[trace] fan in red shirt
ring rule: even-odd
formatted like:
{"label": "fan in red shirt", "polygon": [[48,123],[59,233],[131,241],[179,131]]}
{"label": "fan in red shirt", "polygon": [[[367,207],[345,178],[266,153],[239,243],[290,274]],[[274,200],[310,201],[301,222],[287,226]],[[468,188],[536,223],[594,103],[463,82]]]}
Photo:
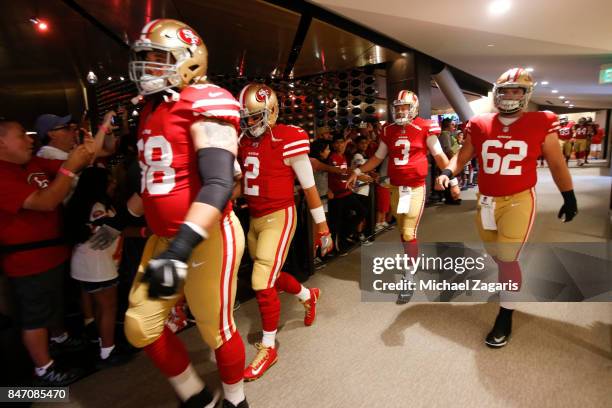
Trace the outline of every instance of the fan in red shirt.
{"label": "fan in red shirt", "polygon": [[44,159],[33,156],[33,141],[20,124],[12,121],[0,120],[0,224],[1,268],[8,277],[16,301],[18,321],[22,331],[22,338],[35,366],[35,384],[42,386],[65,386],[78,379],[81,374],[73,370],[65,371],[56,366],[50,356],[48,339],[50,328],[57,329],[63,326],[62,304],[65,264],[71,253],[63,238],[60,204],[70,192],[75,174],[94,160],[95,150],[93,139],[89,138],[82,144],[72,150],[66,161]]}
{"label": "fan in red shirt", "polygon": [[[413,92],[406,90],[401,90],[393,104],[393,116],[394,122],[383,127],[380,144],[374,156],[355,170],[349,181],[350,186],[361,173],[375,169],[389,155],[388,174],[391,186],[391,208],[396,218],[406,253],[413,258],[418,257],[417,231],[422,216],[425,203],[425,185],[428,168],[427,152],[432,154],[438,167],[442,169],[446,167],[449,161],[447,157],[442,150],[437,135],[441,132],[436,122],[418,117],[418,97]],[[403,304],[409,301],[412,295],[412,291],[403,291],[399,295],[397,304]],[[453,179],[453,198],[458,198],[459,194],[458,180]],[[406,278],[411,279],[416,271],[407,271]]]}
{"label": "fan in red shirt", "polygon": [[143,253],[139,270],[131,289],[125,320],[126,337],[134,346],[143,348],[159,370],[168,378],[183,406],[214,406],[220,397],[219,393],[205,385],[192,366],[186,349],[179,339],[164,323],[174,305],[185,296],[204,340],[214,351],[224,394],[223,407],[248,408],[243,388],[244,346],[233,319],[233,307],[236,290],[237,272],[244,249],[244,234],[229,201],[232,192],[239,123],[239,104],[227,90],[206,82],[207,50],[201,38],[192,28],[177,20],[159,19],[148,23],[132,46],[130,76],[147,102],[140,116],[137,145],[142,176],[140,197],[134,195],[128,204],[130,211],[135,215],[144,213],[148,225],[154,233],[148,240]]}
{"label": "fan in red shirt", "polygon": [[[521,272],[518,258],[521,249],[528,238],[535,216],[535,187],[537,180],[537,158],[542,155],[546,158],[554,180],[563,197],[564,203],[557,216],[568,223],[577,214],[577,206],[569,171],[559,148],[557,119],[555,114],[548,112],[525,112],[533,87],[533,80],[528,72],[521,68],[513,68],[502,74],[496,82],[494,90],[494,103],[499,113],[484,114],[473,117],[466,126],[466,138],[463,146],[438,179],[438,185],[447,186],[449,177],[460,171],[473,157],[477,157],[479,164],[477,218],[477,229],[486,247],[498,264],[500,282],[521,282]],[[502,347],[506,345],[511,333],[512,305],[502,299],[511,295],[502,291],[500,310],[493,328],[484,341],[490,347]]]}
{"label": "fan in red shirt", "polygon": [[296,208],[294,202],[294,183],[297,176],[315,223],[323,256],[330,250],[331,241],[325,215],[314,181],[313,172],[309,158],[309,140],[306,132],[299,127],[276,124],[279,108],[276,93],[267,85],[254,83],[244,87],[240,94],[242,136],[239,145],[239,162],[244,175],[242,191],[249,207],[250,223],[247,240],[250,255],[254,262],[252,277],[252,287],[255,293],[262,320],[263,334],[262,343],[256,343],[257,355],[244,371],[244,380],[249,381],[259,379],[278,359],[275,341],[280,314],[280,302],[277,291],[284,291],[297,296],[305,308],[304,325],[311,326],[316,318],[316,306],[320,293],[318,288],[305,288],[291,275],[281,270],[287,255],[297,224]]}

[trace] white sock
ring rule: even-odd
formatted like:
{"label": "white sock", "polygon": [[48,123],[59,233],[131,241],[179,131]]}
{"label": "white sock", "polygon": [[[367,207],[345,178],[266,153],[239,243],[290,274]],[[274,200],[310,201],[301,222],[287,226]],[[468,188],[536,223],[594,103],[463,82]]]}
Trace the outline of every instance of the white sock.
{"label": "white sock", "polygon": [[187,400],[192,396],[197,394],[203,389],[205,385],[204,383],[196,372],[190,363],[187,368],[180,374],[169,378],[169,381],[173,387],[178,396],[183,402]]}
{"label": "white sock", "polygon": [[273,332],[263,331],[263,333],[262,344],[266,347],[270,347],[274,348],[275,346],[275,338],[277,331],[277,330],[271,331]]}
{"label": "white sock", "polygon": [[58,336],[51,337],[51,340],[56,343],[61,343],[65,342],[68,338],[68,334],[69,333],[65,332],[64,333]]}
{"label": "white sock", "polygon": [[50,360],[47,364],[41,367],[35,367],[35,372],[37,376],[41,376],[45,375],[48,368],[53,364],[54,360]]}
{"label": "white sock", "polygon": [[243,380],[241,380],[234,384],[230,384],[222,383],[224,394],[224,398],[236,406],[245,400],[245,396],[243,384]]}
{"label": "white sock", "polygon": [[93,318],[85,318],[84,321],[84,325],[86,326],[95,321],[95,319]]}
{"label": "white sock", "polygon": [[302,285],[301,288],[300,292],[297,294],[296,295],[299,299],[299,300],[303,302],[308,300],[309,298],[310,300],[310,290]]}
{"label": "white sock", "polygon": [[100,350],[100,358],[104,360],[104,359],[108,358],[112,351],[115,347],[115,345],[113,345],[109,347],[101,347]]}

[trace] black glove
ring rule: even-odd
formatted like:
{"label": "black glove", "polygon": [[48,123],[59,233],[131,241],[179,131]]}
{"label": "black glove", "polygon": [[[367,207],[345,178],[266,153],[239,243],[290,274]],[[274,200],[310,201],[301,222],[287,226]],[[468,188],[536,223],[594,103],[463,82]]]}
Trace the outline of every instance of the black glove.
{"label": "black glove", "polygon": [[563,200],[564,198],[564,203],[561,208],[558,214],[558,218],[565,222],[569,222],[576,216],[577,212],[577,204],[575,195],[573,190],[569,190],[571,191],[562,192]]}
{"label": "black glove", "polygon": [[187,261],[191,253],[192,249],[204,239],[199,233],[186,224],[182,224],[177,234],[167,249],[155,258],[149,261],[143,277],[143,282],[149,282],[149,287],[148,293],[150,298],[170,298],[177,294],[187,276]]}

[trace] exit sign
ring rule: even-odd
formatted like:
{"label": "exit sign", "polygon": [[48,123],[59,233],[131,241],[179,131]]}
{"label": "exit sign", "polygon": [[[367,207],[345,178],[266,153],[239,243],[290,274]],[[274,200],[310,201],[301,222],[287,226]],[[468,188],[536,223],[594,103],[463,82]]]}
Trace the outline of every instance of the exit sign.
{"label": "exit sign", "polygon": [[611,84],[612,82],[612,64],[605,64],[607,65],[603,65],[600,67],[599,80],[599,84]]}

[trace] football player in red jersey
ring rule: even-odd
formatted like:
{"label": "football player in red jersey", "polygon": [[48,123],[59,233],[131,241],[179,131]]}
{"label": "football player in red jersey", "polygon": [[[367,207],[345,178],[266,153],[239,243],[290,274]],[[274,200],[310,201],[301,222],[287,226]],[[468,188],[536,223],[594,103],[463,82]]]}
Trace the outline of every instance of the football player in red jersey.
{"label": "football player in red jersey", "polygon": [[573,147],[574,141],[574,128],[575,124],[573,121],[569,121],[567,115],[560,115],[559,118],[559,125],[560,125],[558,133],[559,137],[559,143],[563,154],[565,158],[566,164],[568,163],[570,158]]}
{"label": "football player in red jersey", "polygon": [[133,197],[127,205],[133,214],[144,213],[149,227],[154,233],[148,240],[129,297],[130,305],[125,318],[125,333],[131,344],[144,349],[155,365],[168,378],[184,407],[214,407],[220,395],[205,385],[191,365],[187,351],[176,335],[163,325],[169,312],[184,293],[204,341],[214,350],[224,392],[223,408],[248,408],[243,388],[244,346],[233,319],[237,272],[244,249],[244,234],[229,202],[232,191],[239,124],[239,104],[227,90],[206,82],[207,50],[200,36],[184,23],[169,19],[158,19],[148,23],[132,46],[130,76],[147,102],[141,113],[137,144],[142,176],[140,197]]}
{"label": "football player in red jersey", "polygon": [[588,142],[588,138],[590,137],[590,127],[587,122],[587,118],[581,117],[578,122],[574,129],[575,139],[574,148],[576,156],[578,166],[583,166],[586,161],[586,154]]}
{"label": "football player in red jersey", "polygon": [[[437,123],[418,117],[418,98],[412,91],[402,90],[394,102],[392,111],[394,123],[383,127],[380,143],[375,155],[362,165],[354,170],[349,180],[351,186],[360,174],[371,171],[381,164],[384,159],[389,156],[388,172],[391,186],[391,209],[397,221],[406,254],[414,258],[418,257],[417,231],[423,212],[425,201],[425,186],[428,169],[427,153],[431,153],[438,167],[443,170],[448,164],[449,160],[442,150],[437,136],[441,131]],[[411,291],[400,292],[397,303],[402,304],[406,303],[412,295]],[[452,179],[452,188],[453,198],[458,198],[459,194],[458,180]],[[416,271],[411,271],[405,277],[410,279]]]}
{"label": "football player in red jersey", "polygon": [[[447,186],[450,177],[460,171],[473,157],[477,157],[479,163],[477,217],[477,228],[481,238],[498,265],[500,282],[512,281],[521,285],[521,272],[518,259],[521,249],[527,239],[534,221],[536,205],[534,187],[537,181],[537,158],[543,154],[546,159],[554,180],[562,195],[564,202],[557,216],[565,222],[571,221],[578,211],[570,174],[560,150],[557,134],[558,126],[556,115],[550,112],[525,112],[533,87],[533,81],[528,72],[521,68],[513,68],[502,74],[497,80],[493,91],[494,103],[499,113],[484,114],[473,117],[466,126],[466,138],[464,144],[436,182],[442,186]],[[502,301],[494,326],[484,341],[488,346],[498,348],[506,345],[511,333],[512,319],[512,306]]]}
{"label": "football player in red jersey", "polygon": [[305,288],[291,275],[280,270],[284,263],[296,228],[296,209],[294,203],[294,183],[296,176],[302,188],[316,226],[319,244],[323,256],[331,249],[332,243],[323,208],[314,181],[313,172],[309,158],[309,141],[307,133],[296,126],[276,125],[279,109],[276,93],[264,84],[253,83],[243,87],[239,97],[241,108],[243,135],[239,142],[239,162],[243,171],[243,193],[247,201],[251,218],[247,241],[249,253],[254,262],[252,283],[262,319],[263,335],[262,343],[256,343],[257,355],[244,372],[244,379],[250,381],[258,379],[278,360],[275,340],[280,314],[280,302],[277,291],[283,291],[296,295],[305,307],[304,325],[311,326],[316,315],[316,306],[320,293],[318,288]]}

